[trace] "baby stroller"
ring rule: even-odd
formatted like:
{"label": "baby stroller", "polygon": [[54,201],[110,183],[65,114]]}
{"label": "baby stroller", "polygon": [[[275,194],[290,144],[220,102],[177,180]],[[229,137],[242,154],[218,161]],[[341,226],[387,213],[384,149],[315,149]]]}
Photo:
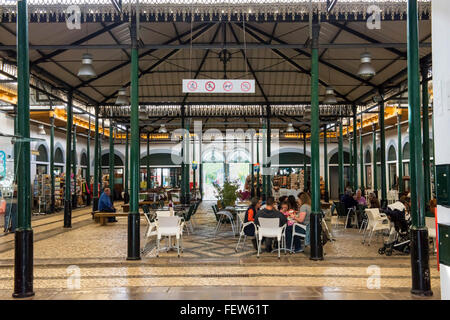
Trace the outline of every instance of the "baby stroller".
{"label": "baby stroller", "polygon": [[388,238],[384,243],[383,247],[379,249],[378,253],[381,255],[386,254],[386,256],[391,256],[394,250],[407,254],[411,253],[410,252],[410,243],[411,241],[409,232],[409,228],[411,223],[410,218],[405,216],[405,210],[401,211],[397,209],[393,210],[389,208],[382,210],[389,218],[391,222],[391,227]]}

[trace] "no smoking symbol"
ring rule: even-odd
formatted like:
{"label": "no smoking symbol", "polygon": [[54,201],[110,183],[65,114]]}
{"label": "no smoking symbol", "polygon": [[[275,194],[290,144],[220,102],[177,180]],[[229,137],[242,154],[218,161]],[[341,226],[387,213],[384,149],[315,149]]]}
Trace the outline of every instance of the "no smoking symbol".
{"label": "no smoking symbol", "polygon": [[251,87],[251,84],[249,82],[245,81],[246,82],[241,83],[241,87],[242,91],[246,92],[250,91]]}
{"label": "no smoking symbol", "polygon": [[212,91],[215,89],[215,85],[214,82],[210,81],[208,81],[207,83],[206,81],[205,88],[206,90],[211,92]]}
{"label": "no smoking symbol", "polygon": [[233,85],[232,82],[228,81],[226,81],[223,85],[223,89],[228,92],[232,90],[233,89]]}
{"label": "no smoking symbol", "polygon": [[196,91],[197,89],[197,83],[194,81],[189,81],[187,85],[188,90],[191,91]]}

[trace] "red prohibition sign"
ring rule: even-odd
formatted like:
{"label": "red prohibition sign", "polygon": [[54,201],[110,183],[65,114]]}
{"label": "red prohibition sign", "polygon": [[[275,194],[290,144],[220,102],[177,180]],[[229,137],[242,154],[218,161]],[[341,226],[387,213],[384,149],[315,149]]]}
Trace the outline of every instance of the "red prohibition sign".
{"label": "red prohibition sign", "polygon": [[249,82],[245,81],[246,82],[242,82],[241,85],[241,90],[245,92],[246,92],[250,91],[251,87],[251,84]]}
{"label": "red prohibition sign", "polygon": [[206,82],[205,87],[206,90],[210,92],[213,91],[214,91],[215,87],[215,83],[211,81],[207,81],[209,82]]}
{"label": "red prohibition sign", "polygon": [[228,92],[232,90],[233,89],[233,85],[232,82],[228,81],[226,81],[225,83],[224,81],[223,88],[224,90]]}
{"label": "red prohibition sign", "polygon": [[197,83],[194,81],[189,81],[187,85],[188,90],[191,91],[196,91],[197,89]]}

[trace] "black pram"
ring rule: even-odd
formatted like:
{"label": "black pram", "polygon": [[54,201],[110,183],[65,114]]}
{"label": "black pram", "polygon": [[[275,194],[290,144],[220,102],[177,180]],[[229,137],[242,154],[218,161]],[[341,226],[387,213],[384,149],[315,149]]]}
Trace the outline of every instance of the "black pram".
{"label": "black pram", "polygon": [[410,250],[410,233],[409,235],[410,219],[406,218],[405,210],[401,211],[397,209],[388,208],[380,210],[387,215],[393,225],[390,230],[388,239],[384,241],[384,246],[378,250],[380,255],[385,254],[388,256],[392,255],[393,250],[397,250],[406,254],[409,254]]}

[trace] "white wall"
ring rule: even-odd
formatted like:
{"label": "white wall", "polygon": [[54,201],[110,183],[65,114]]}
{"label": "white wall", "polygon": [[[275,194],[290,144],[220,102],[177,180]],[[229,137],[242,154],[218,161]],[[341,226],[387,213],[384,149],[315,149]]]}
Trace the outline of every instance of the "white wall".
{"label": "white wall", "polygon": [[[448,146],[448,138],[450,134],[450,63],[449,59],[450,53],[450,44],[448,34],[448,30],[450,30],[450,1],[446,0],[433,0],[432,11],[432,47],[433,69],[434,111],[435,113],[434,122],[436,133],[435,137],[436,141],[436,164],[450,164],[450,149]],[[450,266],[441,265],[441,299],[450,300]],[[443,223],[450,224],[450,209],[439,205],[437,210],[438,222]]]}

